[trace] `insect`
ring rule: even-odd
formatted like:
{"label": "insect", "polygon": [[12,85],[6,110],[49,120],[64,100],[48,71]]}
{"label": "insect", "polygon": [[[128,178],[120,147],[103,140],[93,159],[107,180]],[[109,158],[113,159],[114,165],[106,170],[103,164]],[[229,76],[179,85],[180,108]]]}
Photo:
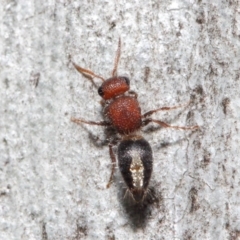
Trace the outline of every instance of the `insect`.
{"label": "insect", "polygon": [[107,187],[109,187],[112,182],[114,173],[116,166],[116,157],[113,150],[113,146],[117,144],[117,153],[118,165],[122,176],[127,186],[127,191],[132,197],[135,202],[139,203],[143,202],[148,192],[148,187],[152,173],[153,163],[152,149],[147,140],[142,137],[140,129],[150,123],[155,123],[163,127],[187,130],[194,130],[198,128],[198,126],[187,126],[189,127],[172,126],[164,122],[150,118],[151,115],[159,111],[176,109],[185,105],[181,105],[172,107],[164,107],[149,111],[143,114],[141,113],[141,109],[137,97],[137,93],[130,90],[130,81],[126,76],[117,76],[117,69],[120,57],[121,45],[121,40],[119,39],[118,47],[114,63],[114,67],[112,73],[112,77],[106,80],[102,77],[87,69],[83,68],[72,62],[77,71],[84,75],[101,79],[103,83],[101,85],[98,89],[98,94],[103,98],[103,107],[104,121],[97,122],[93,121],[89,121],[81,118],[71,118],[72,122],[79,124],[85,123],[85,124],[109,127],[113,127],[116,131],[120,138],[117,143],[113,141],[109,143],[109,152],[112,163],[111,175]]}

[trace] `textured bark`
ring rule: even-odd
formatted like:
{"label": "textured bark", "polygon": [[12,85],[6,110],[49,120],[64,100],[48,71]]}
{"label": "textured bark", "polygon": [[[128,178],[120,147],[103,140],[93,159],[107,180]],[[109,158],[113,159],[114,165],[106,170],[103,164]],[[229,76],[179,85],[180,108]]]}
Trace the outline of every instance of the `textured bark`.
{"label": "textured bark", "polygon": [[[0,140],[0,239],[189,239],[240,239],[239,136],[240,103],[239,99],[240,85],[240,4],[236,1],[152,1],[131,3],[131,1],[12,1],[2,0],[0,10]],[[143,112],[165,106],[174,106],[192,101],[187,107],[155,114],[153,117],[174,125],[182,126],[199,124],[200,130],[194,132],[166,128],[146,127],[142,133],[152,146],[154,157],[153,176],[150,184],[156,200],[139,215],[125,204],[121,193],[122,179],[117,170],[113,185],[106,190],[111,165],[104,128],[86,125],[76,125],[70,121],[71,116],[102,122],[100,98],[95,87],[88,79],[77,73],[70,62],[70,57],[80,66],[85,67],[106,78],[111,76],[119,36],[122,40],[122,53],[118,73],[129,77],[132,90],[136,91]],[[135,217],[144,218],[140,225],[136,224]],[[96,86],[100,84],[101,80],[95,79]]]}

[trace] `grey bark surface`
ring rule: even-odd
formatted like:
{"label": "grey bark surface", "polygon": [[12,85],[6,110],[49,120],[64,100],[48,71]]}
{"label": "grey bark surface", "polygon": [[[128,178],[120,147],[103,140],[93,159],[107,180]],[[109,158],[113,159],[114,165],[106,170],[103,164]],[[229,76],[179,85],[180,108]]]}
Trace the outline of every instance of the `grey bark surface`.
{"label": "grey bark surface", "polygon": [[[240,190],[239,186],[240,172],[239,150],[240,86],[240,5],[238,1],[149,1],[145,2],[117,1],[2,1],[0,8],[0,104],[0,239],[172,239],[240,239]],[[156,113],[153,117],[177,126],[199,125],[200,129],[194,132],[154,127],[155,131],[149,127],[144,128],[142,134],[151,144],[154,154],[154,167],[151,185],[155,190],[159,203],[150,205],[145,225],[141,227],[135,227],[118,194],[122,180],[117,170],[112,187],[106,189],[111,167],[106,138],[102,127],[75,124],[70,121],[71,116],[102,121],[100,99],[96,89],[90,81],[75,70],[70,61],[70,57],[81,66],[86,67],[107,79],[111,74],[119,37],[122,41],[122,50],[118,73],[131,78],[131,89],[138,93],[138,99],[144,112],[160,107],[179,105],[192,100],[190,106],[172,111]],[[93,79],[98,86],[102,82],[97,79]]]}

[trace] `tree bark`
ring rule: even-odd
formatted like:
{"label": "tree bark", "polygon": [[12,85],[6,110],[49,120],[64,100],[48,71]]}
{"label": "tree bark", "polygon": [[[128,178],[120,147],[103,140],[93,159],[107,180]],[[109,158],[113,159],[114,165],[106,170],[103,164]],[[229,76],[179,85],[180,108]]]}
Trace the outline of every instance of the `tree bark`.
{"label": "tree bark", "polygon": [[[0,11],[0,80],[1,105],[0,110],[0,152],[0,239],[240,239],[240,206],[239,195],[240,163],[239,158],[240,78],[240,5],[238,1],[156,1],[131,3],[127,1],[2,1]],[[123,181],[117,169],[112,186],[106,189],[111,170],[111,162],[108,150],[108,136],[102,126],[78,125],[70,121],[71,116],[94,121],[102,121],[100,97],[96,90],[102,80],[94,78],[94,83],[76,71],[70,60],[104,78],[110,78],[119,37],[122,41],[121,58],[117,74],[129,76],[131,89],[137,93],[143,113],[161,107],[169,107],[189,103],[186,107],[170,111],[155,113],[154,118],[176,126],[200,125],[198,131],[159,128],[156,124],[143,128],[142,134],[152,146],[154,158],[153,174],[150,185],[154,200],[142,209],[127,208],[122,195]]]}

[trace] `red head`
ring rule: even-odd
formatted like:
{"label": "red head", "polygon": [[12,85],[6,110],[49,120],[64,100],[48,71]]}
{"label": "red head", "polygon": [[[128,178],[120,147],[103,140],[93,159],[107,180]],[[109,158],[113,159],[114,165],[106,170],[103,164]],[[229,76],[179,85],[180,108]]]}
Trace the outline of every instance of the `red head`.
{"label": "red head", "polygon": [[108,100],[120,95],[124,94],[125,92],[129,90],[130,80],[126,77],[119,76],[118,78],[117,76],[108,79],[102,83],[98,90],[99,95],[105,100]]}

